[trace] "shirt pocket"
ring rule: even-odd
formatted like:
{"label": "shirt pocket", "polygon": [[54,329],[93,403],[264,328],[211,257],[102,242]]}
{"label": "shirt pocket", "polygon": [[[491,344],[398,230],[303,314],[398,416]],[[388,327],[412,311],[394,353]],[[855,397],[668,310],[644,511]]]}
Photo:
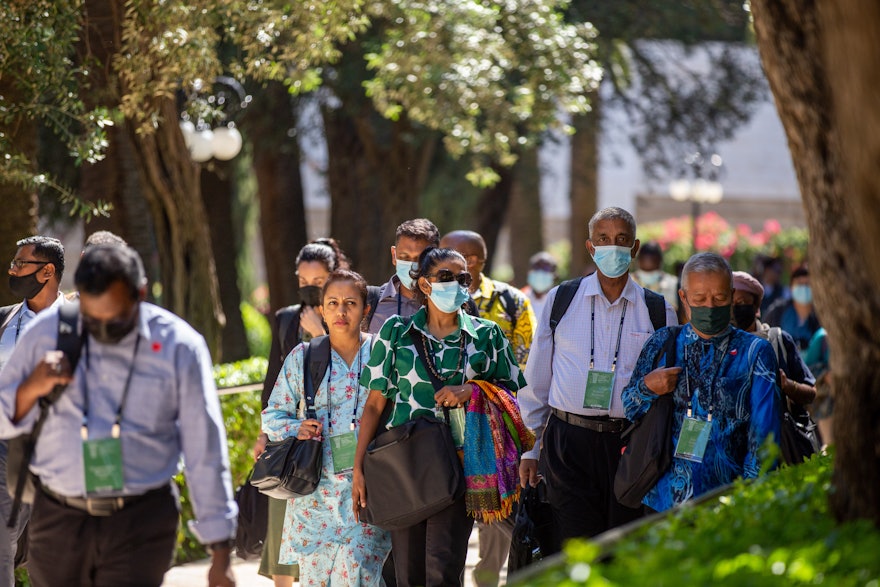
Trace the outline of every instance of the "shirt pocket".
{"label": "shirt pocket", "polygon": [[627,332],[622,336],[620,353],[617,370],[620,376],[626,377],[628,379],[634,370],[637,361],[645,344],[653,333],[651,332]]}
{"label": "shirt pocket", "polygon": [[178,414],[178,400],[173,384],[173,378],[167,375],[134,371],[132,375],[123,415],[123,425],[129,425],[139,431],[154,433],[168,433],[176,430]]}

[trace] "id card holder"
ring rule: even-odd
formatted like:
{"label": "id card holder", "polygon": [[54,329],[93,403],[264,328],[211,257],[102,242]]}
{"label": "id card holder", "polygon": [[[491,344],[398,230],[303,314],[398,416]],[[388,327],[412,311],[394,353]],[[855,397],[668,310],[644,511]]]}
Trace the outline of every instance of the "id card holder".
{"label": "id card holder", "polygon": [[111,438],[84,440],[82,445],[85,485],[87,494],[117,491],[122,490],[124,485],[121,443],[121,438]]}
{"label": "id card holder", "polygon": [[588,408],[605,410],[609,410],[611,405],[615,374],[611,371],[599,371],[590,369],[588,373],[583,405],[584,408]]}
{"label": "id card holder", "polygon": [[[448,422],[456,449],[462,448],[464,444],[465,420],[465,408],[448,408]],[[440,421],[446,422],[443,408],[436,408],[435,413]]]}
{"label": "id card holder", "polygon": [[342,474],[350,472],[353,470],[355,454],[357,443],[357,435],[353,430],[345,433],[340,434],[329,437],[334,474]]}
{"label": "id card holder", "polygon": [[689,417],[683,419],[681,431],[677,442],[674,456],[698,463],[702,462],[709,439],[712,426],[712,422]]}

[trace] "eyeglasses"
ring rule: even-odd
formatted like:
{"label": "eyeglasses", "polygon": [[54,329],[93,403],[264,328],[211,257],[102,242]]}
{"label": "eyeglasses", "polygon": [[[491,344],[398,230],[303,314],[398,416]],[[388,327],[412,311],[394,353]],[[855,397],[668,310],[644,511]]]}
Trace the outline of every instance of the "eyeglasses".
{"label": "eyeglasses", "polygon": [[469,287],[472,282],[472,277],[469,273],[465,272],[456,275],[446,269],[441,269],[435,273],[424,275],[428,278],[435,277],[439,283],[457,281],[462,287]]}
{"label": "eyeglasses", "polygon": [[44,265],[50,263],[47,261],[32,261],[26,260],[14,259],[10,262],[9,267],[11,269],[16,269],[20,270],[26,265],[31,264],[40,265]]}

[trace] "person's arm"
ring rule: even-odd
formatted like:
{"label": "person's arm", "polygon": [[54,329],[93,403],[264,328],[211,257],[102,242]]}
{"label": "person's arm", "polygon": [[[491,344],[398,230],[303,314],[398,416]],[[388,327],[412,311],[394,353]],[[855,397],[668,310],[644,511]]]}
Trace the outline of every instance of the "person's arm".
{"label": "person's arm", "polygon": [[816,380],[804,361],[792,337],[782,330],[782,343],[785,348],[788,363],[782,367],[781,379],[780,383],[782,392],[794,402],[802,406],[810,404],[815,400],[817,394],[815,386]]}
{"label": "person's arm", "polygon": [[352,505],[355,518],[358,522],[360,510],[367,506],[367,497],[363,472],[363,461],[369,444],[375,436],[382,413],[388,400],[384,396],[382,391],[376,390],[371,390],[362,412],[352,475]]}
{"label": "person's arm", "polygon": [[[238,509],[233,497],[227,442],[219,398],[214,384],[210,354],[203,338],[193,332],[189,341],[177,343],[174,359],[178,402],[178,417],[181,447],[184,456],[186,481],[189,488],[195,519],[189,522],[190,529],[203,545],[219,544],[235,537]],[[210,576],[225,577],[229,574],[228,558],[219,547],[213,555]]]}
{"label": "person's arm", "polygon": [[751,364],[750,423],[748,434],[748,448],[743,467],[743,478],[756,478],[762,466],[761,458],[763,442],[771,433],[775,442],[779,444],[781,429],[781,395],[776,383],[776,376],[778,366],[775,354],[770,344],[766,341],[758,339],[754,341],[750,351]]}

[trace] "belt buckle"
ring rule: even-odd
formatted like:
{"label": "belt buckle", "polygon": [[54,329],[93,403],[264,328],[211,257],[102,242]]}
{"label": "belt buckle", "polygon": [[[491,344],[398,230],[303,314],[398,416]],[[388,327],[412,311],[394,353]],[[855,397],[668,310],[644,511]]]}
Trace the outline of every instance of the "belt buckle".
{"label": "belt buckle", "polygon": [[124,501],[122,497],[114,498],[86,498],[86,510],[89,515],[101,517],[106,517],[111,515],[122,508]]}

